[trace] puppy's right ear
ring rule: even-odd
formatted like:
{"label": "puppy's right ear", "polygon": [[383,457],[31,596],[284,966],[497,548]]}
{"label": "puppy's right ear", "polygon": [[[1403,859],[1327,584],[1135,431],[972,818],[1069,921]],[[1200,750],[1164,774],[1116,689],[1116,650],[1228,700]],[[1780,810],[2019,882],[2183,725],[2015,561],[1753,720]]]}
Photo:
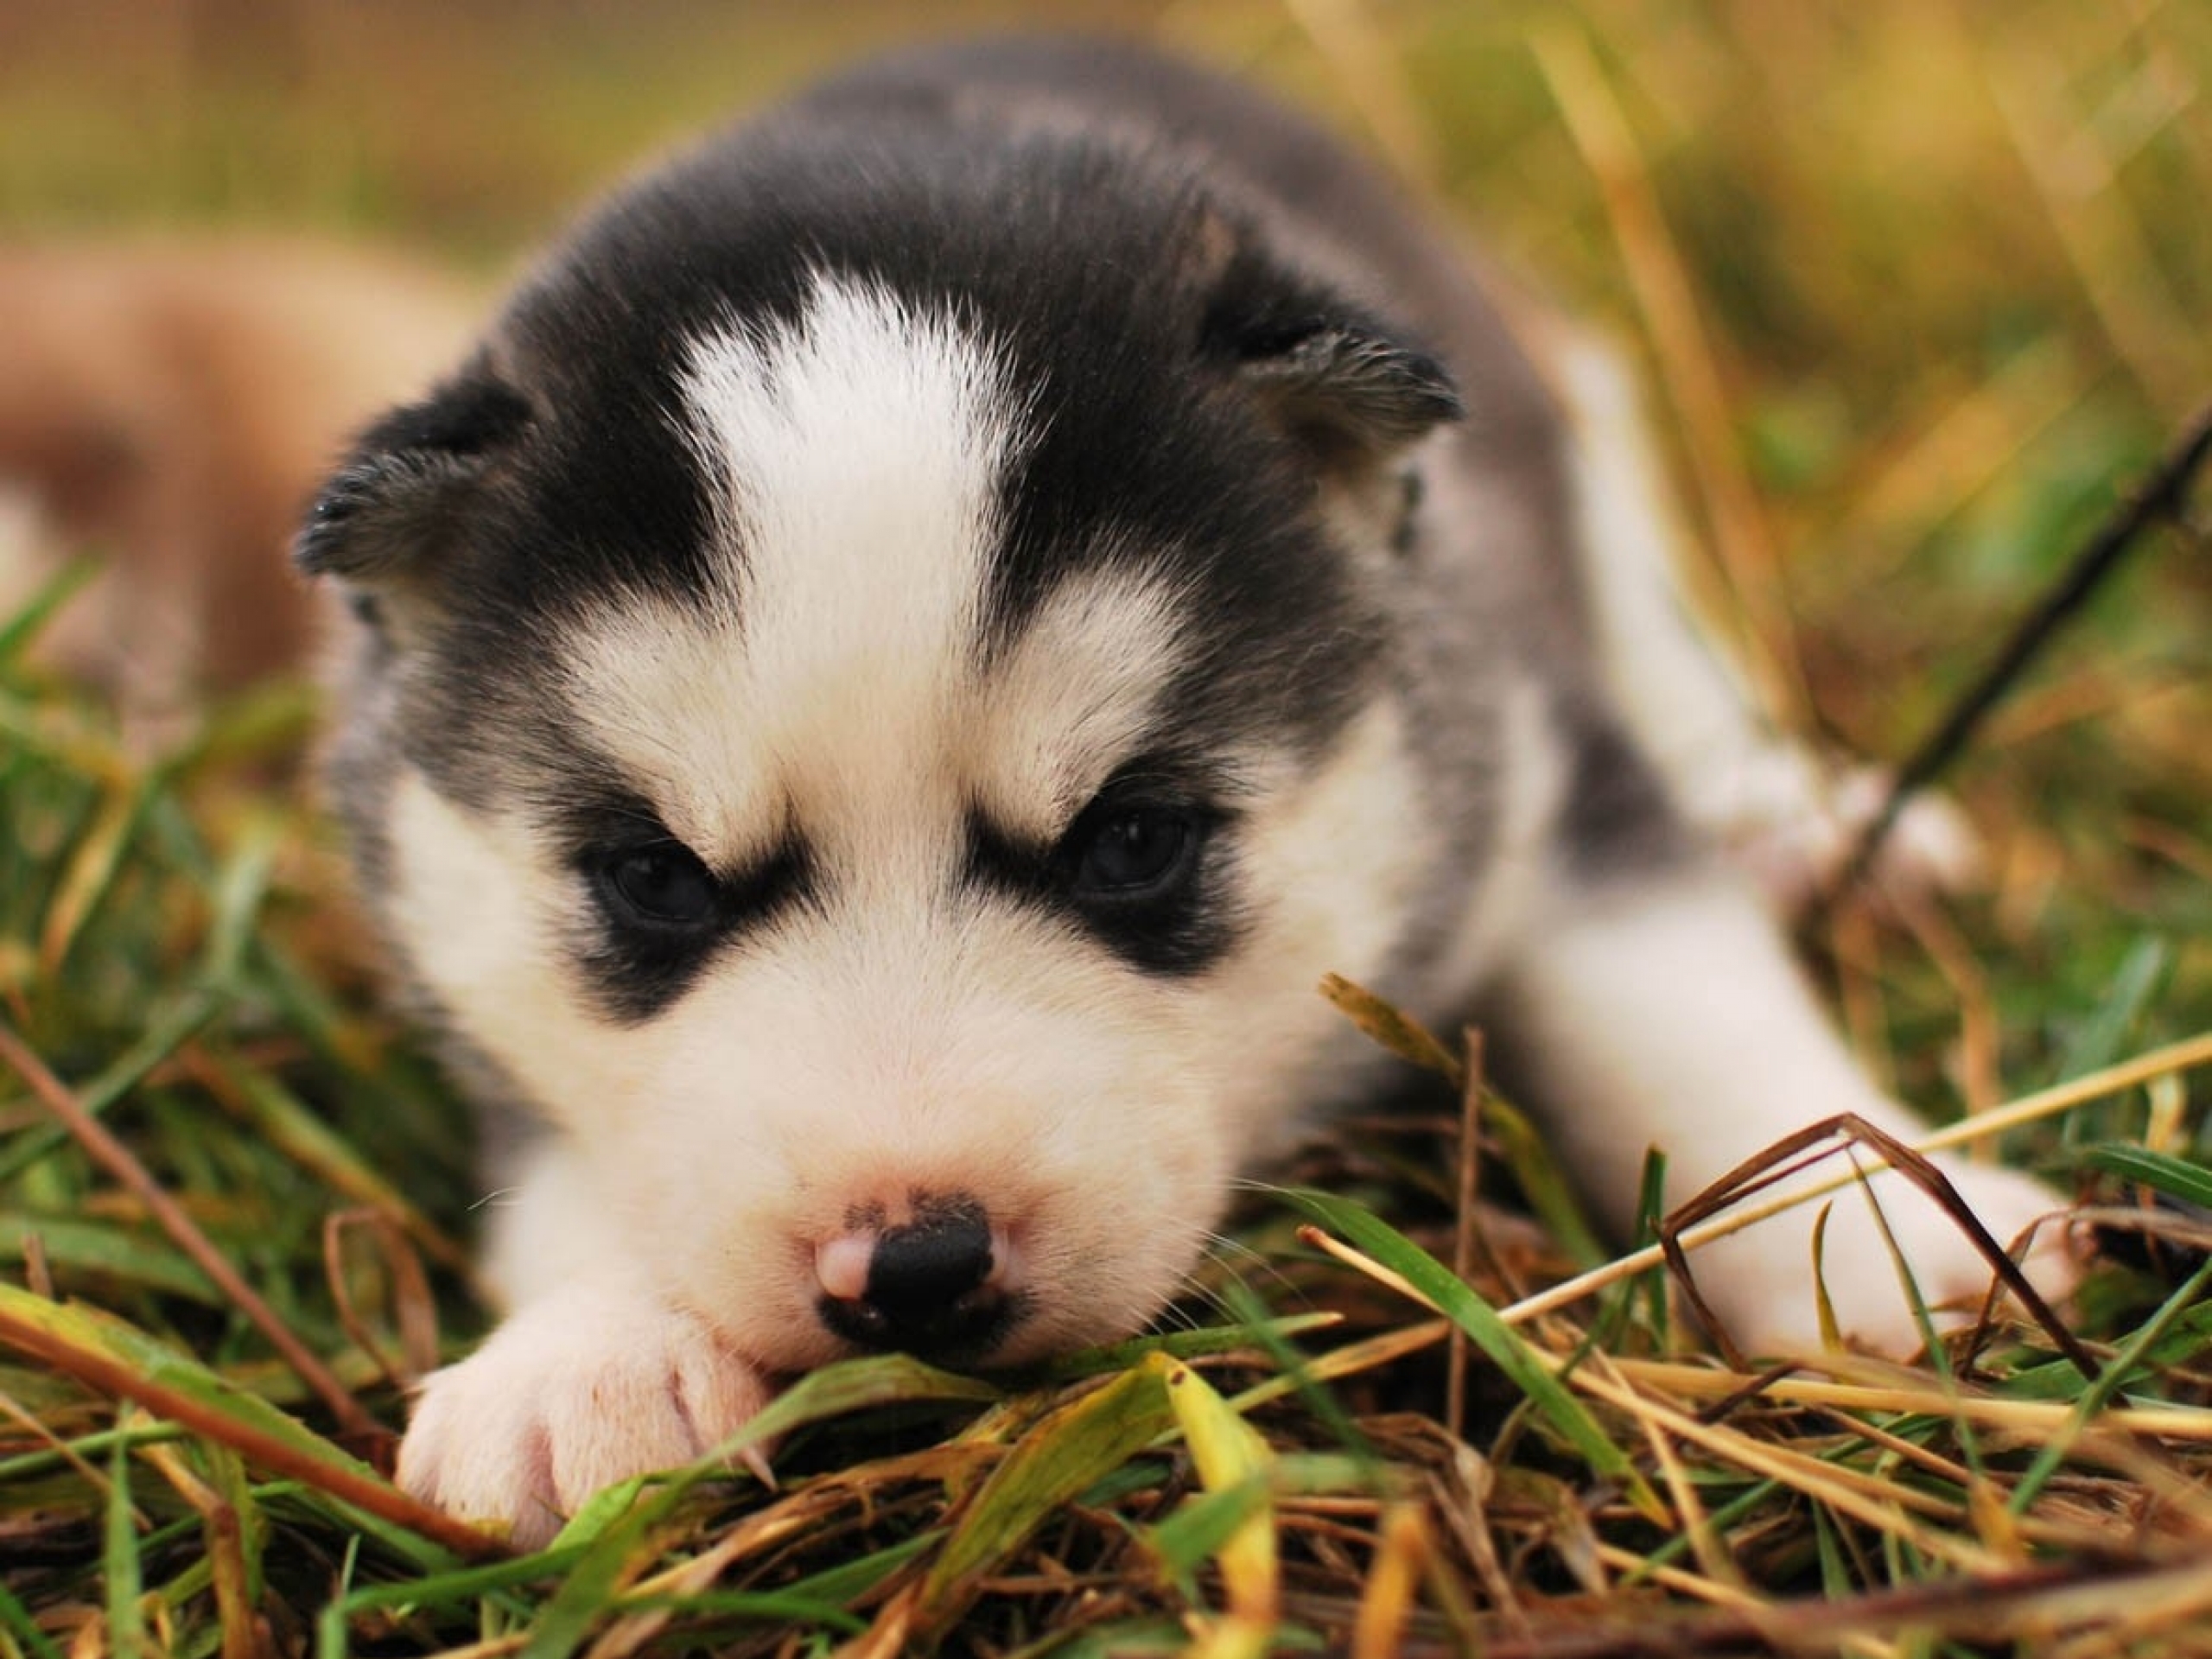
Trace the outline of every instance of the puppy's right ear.
{"label": "puppy's right ear", "polygon": [[454,531],[465,507],[483,491],[500,459],[526,429],[533,416],[521,395],[481,367],[465,372],[423,400],[392,410],[365,431],[313,505],[293,544],[296,566],[310,576],[333,575],[357,589],[376,592],[424,585],[454,548]]}

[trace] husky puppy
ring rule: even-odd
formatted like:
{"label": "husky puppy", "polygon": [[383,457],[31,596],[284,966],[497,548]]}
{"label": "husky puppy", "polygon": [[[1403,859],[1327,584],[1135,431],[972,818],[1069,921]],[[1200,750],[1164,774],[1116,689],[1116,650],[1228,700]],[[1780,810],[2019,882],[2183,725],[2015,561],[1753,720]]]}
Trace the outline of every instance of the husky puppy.
{"label": "husky puppy", "polygon": [[[1825,1027],[1768,918],[1688,827],[1651,756],[1694,727],[1755,746],[1748,718],[1670,610],[1653,505],[1617,393],[1570,355],[1541,367],[1453,252],[1332,141],[1248,91],[1128,48],[1027,43],[924,50],[864,67],[713,140],[618,191],[523,283],[474,354],[434,393],[370,429],[311,515],[298,561],[343,586],[356,619],[331,767],[367,895],[410,992],[494,1125],[493,1274],[512,1311],[475,1355],[429,1379],[402,1451],[402,1479],[423,1497],[537,1540],[597,1486],[711,1447],[792,1374],[863,1349],[899,1348],[956,1363],[1014,1363],[1141,1327],[1192,1267],[1232,1181],[1339,1106],[1386,1087],[1389,1066],[1314,993],[1325,970],[1350,975],[1440,1027],[1485,1021],[1605,1215],[1625,1224],[1647,1147],[1665,1147],[1675,1198],[1803,1122],[1847,1109],[1906,1132]],[[1814,1336],[1804,1226],[1711,1256],[1708,1285],[1741,1338],[1773,1346]],[[1860,1203],[1830,1227],[1826,1280],[1849,1329],[1892,1348],[1913,1339],[1891,1264]],[[1988,1274],[1937,1211],[1902,1201],[1891,1218],[1932,1298],[1980,1290]],[[1963,1166],[1952,1173],[2001,1236],[2052,1207],[2024,1177]]]}

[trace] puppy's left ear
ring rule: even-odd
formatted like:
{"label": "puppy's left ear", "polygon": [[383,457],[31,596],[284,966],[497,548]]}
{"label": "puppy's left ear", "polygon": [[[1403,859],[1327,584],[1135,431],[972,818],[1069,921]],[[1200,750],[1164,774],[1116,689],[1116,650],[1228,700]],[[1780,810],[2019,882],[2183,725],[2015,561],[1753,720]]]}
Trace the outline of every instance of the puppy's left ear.
{"label": "puppy's left ear", "polygon": [[1334,453],[1370,461],[1382,459],[1464,414],[1464,405],[1448,373],[1434,358],[1354,320],[1319,322],[1312,332],[1244,360],[1243,373],[1294,432]]}
{"label": "puppy's left ear", "polygon": [[355,590],[435,589],[463,542],[467,512],[489,487],[505,456],[531,422],[531,409],[520,395],[480,367],[471,366],[420,401],[391,410],[365,431],[315,501],[293,543],[293,563],[308,576],[332,576]]}
{"label": "puppy's left ear", "polygon": [[1383,461],[1440,425],[1462,417],[1465,407],[1449,372],[1437,358],[1389,325],[1367,315],[1350,302],[1287,276],[1249,254],[1231,263],[1206,321],[1205,332],[1210,350],[1233,361],[1238,375],[1292,435],[1313,446],[1325,461],[1357,466]]}

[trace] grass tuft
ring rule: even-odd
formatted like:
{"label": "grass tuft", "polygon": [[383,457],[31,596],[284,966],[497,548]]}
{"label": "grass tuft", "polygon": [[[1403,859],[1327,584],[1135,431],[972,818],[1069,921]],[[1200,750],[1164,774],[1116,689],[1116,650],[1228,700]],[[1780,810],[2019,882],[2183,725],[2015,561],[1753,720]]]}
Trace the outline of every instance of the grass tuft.
{"label": "grass tuft", "polygon": [[[1592,1241],[1538,1135],[1483,1087],[1479,1053],[1430,1036],[1346,985],[1331,994],[1381,1042],[1441,1075],[1433,1110],[1347,1126],[1265,1190],[1247,1194],[1183,1325],[1016,1377],[959,1378],[893,1357],[830,1367],[783,1395],[727,1454],[609,1496],[530,1556],[411,1504],[385,1480],[407,1383],[483,1328],[467,1274],[471,1157],[449,1091],[376,1001],[333,855],[296,782],[312,700],[293,687],[216,708],[149,753],[93,697],[40,675],[28,650],[77,577],[0,625],[0,1656],[552,1655],[1260,1652],[2158,1654],[2204,1651],[2212,1622],[2212,641],[2202,501],[2184,501],[1980,728],[1950,777],[1988,848],[1986,891],[1937,905],[1837,904],[1811,945],[1863,1055],[1905,1096],[1965,1115],[1936,1139],[1992,1141],[2078,1190],[2102,1256],[2058,1332],[2010,1308],[1920,1369],[1839,1353],[1783,1372],[1733,1366],[1698,1345],[1656,1247],[1614,1257]],[[1503,251],[1615,323],[1649,367],[1714,566],[1705,575],[1784,708],[1870,755],[1907,754],[2211,391],[2212,21],[2184,4],[2025,9],[1992,31],[1974,8],[1877,0],[1850,13],[1704,1],[1639,7],[1250,3],[1151,11],[1157,34],[1247,63],[1364,132]],[[728,93],[683,8],[643,5],[615,48],[601,20],[531,30],[531,100],[492,137],[461,127],[472,99],[442,93],[433,138],[385,130],[376,87],[505,86],[496,9],[437,9],[412,60],[361,38],[349,8],[302,0],[255,49],[144,29],[23,40],[0,119],[71,162],[48,181],[10,146],[0,213],[134,200],[148,214],[339,223],[486,253],[647,140],[709,115]],[[171,161],[149,174],[108,112],[152,83]],[[822,61],[873,22],[757,41],[752,66]],[[773,1442],[772,1488],[730,1459]],[[1714,1228],[1755,1207],[1715,1198]]]}

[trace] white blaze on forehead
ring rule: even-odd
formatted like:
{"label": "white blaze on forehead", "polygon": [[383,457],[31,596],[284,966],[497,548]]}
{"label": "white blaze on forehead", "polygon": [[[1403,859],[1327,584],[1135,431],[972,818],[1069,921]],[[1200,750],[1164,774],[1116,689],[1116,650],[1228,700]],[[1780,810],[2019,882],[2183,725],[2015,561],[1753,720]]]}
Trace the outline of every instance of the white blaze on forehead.
{"label": "white blaze on forehead", "polygon": [[741,610],[753,671],[766,686],[796,689],[825,668],[842,672],[858,649],[916,690],[938,687],[969,650],[992,542],[996,491],[1020,423],[1007,375],[990,347],[944,313],[917,308],[883,289],[823,277],[798,326],[766,332],[735,324],[698,342],[683,385],[696,446],[728,493],[721,505],[741,547]]}
{"label": "white blaze on forehead", "polygon": [[798,322],[771,329],[732,325],[697,342],[683,382],[685,420],[713,494],[721,591],[696,601],[620,594],[578,631],[569,668],[576,708],[599,744],[641,783],[676,834],[714,862],[739,866],[770,849],[795,826],[844,868],[940,866],[975,804],[1011,829],[1042,838],[1058,833],[1138,744],[1181,658],[1178,596],[1165,579],[1102,546],[1096,562],[1060,581],[988,664],[982,637],[1006,473],[1024,440],[1022,399],[994,349],[949,315],[920,308],[881,289],[822,277]]}
{"label": "white blaze on forehead", "polygon": [[842,798],[936,765],[949,705],[970,672],[998,531],[997,493],[1022,438],[1020,399],[995,351],[954,317],[866,284],[822,276],[797,322],[760,327],[734,321],[696,342],[682,384],[683,421],[709,482],[721,593],[684,602],[625,599],[588,627],[575,671],[582,712],[617,757],[671,788],[671,827],[710,854],[774,839],[785,814],[811,795]]}

